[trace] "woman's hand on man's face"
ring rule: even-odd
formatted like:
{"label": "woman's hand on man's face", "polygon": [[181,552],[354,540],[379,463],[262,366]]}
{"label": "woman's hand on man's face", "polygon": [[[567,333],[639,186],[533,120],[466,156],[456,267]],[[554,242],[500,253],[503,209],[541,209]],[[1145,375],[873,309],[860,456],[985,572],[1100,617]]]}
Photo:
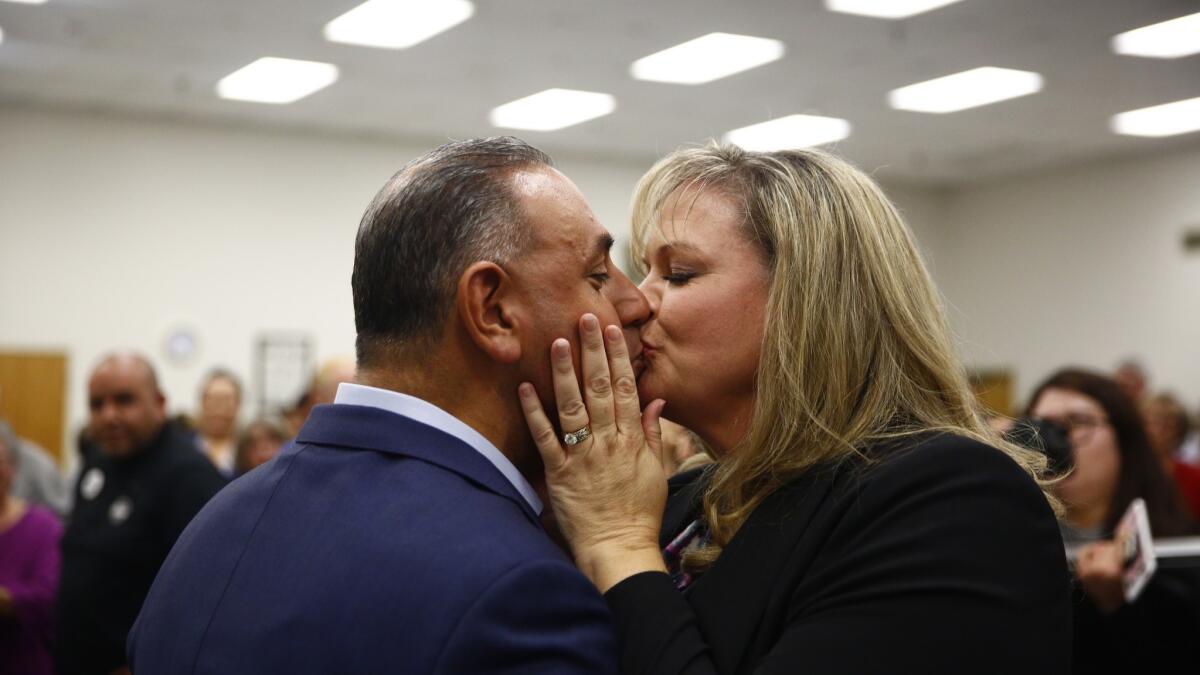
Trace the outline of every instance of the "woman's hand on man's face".
{"label": "woman's hand on man's face", "polygon": [[657,399],[641,412],[637,392],[637,384],[620,327],[608,326],[603,332],[595,315],[585,314],[580,321],[581,366],[584,385],[582,395],[567,340],[558,338],[551,347],[551,365],[560,425],[565,434],[588,428],[591,436],[566,446],[544,412],[533,386],[523,382],[519,391],[525,417],[544,461],[549,497],[560,527],[580,567],[603,592],[622,579],[642,571],[666,571],[657,544],[667,489],[659,417],[665,402]]}

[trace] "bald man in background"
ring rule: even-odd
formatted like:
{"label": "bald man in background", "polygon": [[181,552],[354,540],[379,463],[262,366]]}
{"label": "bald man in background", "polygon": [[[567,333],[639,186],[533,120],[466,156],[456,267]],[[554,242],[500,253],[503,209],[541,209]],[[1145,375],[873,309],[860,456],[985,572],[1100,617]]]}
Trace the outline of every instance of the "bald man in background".
{"label": "bald man in background", "polygon": [[154,369],[142,355],[119,353],[104,357],[90,375],[88,390],[90,446],[75,487],[74,508],[62,540],[63,560],[56,615],[57,625],[56,658],[58,672],[63,675],[126,673],[125,640],[158,569],[181,532],[203,505],[225,484],[223,479],[186,433],[167,421],[165,398],[160,389]]}

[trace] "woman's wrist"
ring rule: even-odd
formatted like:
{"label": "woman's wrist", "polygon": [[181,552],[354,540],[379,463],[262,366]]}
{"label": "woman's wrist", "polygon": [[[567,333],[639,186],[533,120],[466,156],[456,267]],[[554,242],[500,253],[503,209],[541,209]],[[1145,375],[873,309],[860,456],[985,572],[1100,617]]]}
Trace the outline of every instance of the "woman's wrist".
{"label": "woman's wrist", "polygon": [[608,542],[581,549],[576,552],[576,563],[579,568],[593,583],[602,595],[618,583],[636,574],[649,571],[668,572],[656,541],[645,542]]}

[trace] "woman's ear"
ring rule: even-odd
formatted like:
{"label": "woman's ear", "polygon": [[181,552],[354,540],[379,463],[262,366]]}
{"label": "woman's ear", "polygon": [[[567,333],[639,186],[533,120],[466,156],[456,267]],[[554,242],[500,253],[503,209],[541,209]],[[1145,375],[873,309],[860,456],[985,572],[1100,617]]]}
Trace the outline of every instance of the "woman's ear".
{"label": "woman's ear", "polygon": [[473,264],[460,276],[456,296],[456,308],[462,325],[478,348],[491,359],[501,363],[514,363],[521,358],[521,346],[516,329],[516,321],[511,310],[512,303],[516,302],[512,281],[503,268],[492,262],[480,261]]}

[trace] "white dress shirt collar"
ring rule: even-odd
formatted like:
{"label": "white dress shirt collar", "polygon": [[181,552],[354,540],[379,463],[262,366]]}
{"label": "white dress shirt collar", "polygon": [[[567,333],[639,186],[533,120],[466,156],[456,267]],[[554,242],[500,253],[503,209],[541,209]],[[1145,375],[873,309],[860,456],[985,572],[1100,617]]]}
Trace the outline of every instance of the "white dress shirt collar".
{"label": "white dress shirt collar", "polygon": [[498,448],[477,431],[449,413],[423,399],[397,392],[358,384],[342,383],[338,388],[334,403],[373,407],[397,414],[442,431],[459,439],[471,446],[493,464],[531,506],[536,514],[541,515],[543,505],[532,487],[511,462]]}

